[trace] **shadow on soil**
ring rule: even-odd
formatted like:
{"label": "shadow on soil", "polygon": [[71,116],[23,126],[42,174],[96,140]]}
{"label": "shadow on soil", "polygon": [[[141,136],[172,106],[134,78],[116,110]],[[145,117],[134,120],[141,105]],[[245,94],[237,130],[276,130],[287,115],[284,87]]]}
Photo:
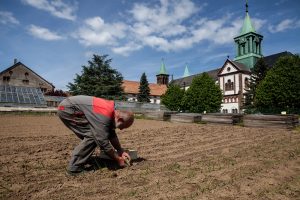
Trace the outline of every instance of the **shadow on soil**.
{"label": "shadow on soil", "polygon": [[[87,171],[95,171],[103,168],[107,168],[107,169],[115,171],[115,170],[122,169],[116,162],[110,159],[105,159],[100,157],[94,156],[92,156],[88,162],[88,166],[84,169]],[[130,163],[131,166],[135,164],[133,163],[137,163],[142,162],[147,160],[143,158],[139,158],[132,160]]]}

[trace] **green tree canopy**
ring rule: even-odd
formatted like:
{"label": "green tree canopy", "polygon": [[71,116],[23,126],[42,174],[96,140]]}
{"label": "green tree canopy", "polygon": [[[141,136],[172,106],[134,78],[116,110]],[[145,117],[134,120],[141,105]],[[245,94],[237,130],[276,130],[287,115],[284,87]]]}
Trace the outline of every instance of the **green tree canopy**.
{"label": "green tree canopy", "polygon": [[171,84],[173,85],[171,85],[169,86],[165,94],[161,97],[162,101],[162,105],[163,104],[169,109],[173,111],[177,111],[181,109],[181,105],[184,94],[184,90],[180,88],[180,86]]}
{"label": "green tree canopy", "polygon": [[261,60],[260,58],[252,69],[251,67],[251,76],[247,86],[248,86],[248,89],[246,89],[247,93],[244,95],[246,96],[245,101],[244,108],[249,109],[253,108],[253,102],[254,100],[257,87],[260,83],[265,77],[269,68],[265,62],[263,58],[261,58]]}
{"label": "green tree canopy", "polygon": [[45,95],[50,96],[60,96],[65,97],[69,95],[65,92],[61,90],[53,90],[55,91],[50,91],[45,93]]}
{"label": "green tree canopy", "polygon": [[259,110],[263,111],[267,109],[280,111],[281,110],[285,110],[293,112],[300,110],[300,59],[299,55],[293,55],[291,56],[285,56],[278,59],[274,66],[267,74],[265,78],[258,87],[256,91],[256,97],[254,100],[254,104]]}
{"label": "green tree canopy", "polygon": [[123,78],[121,74],[110,66],[112,60],[106,55],[98,56],[100,55],[93,55],[92,61],[88,61],[88,66],[82,66],[82,71],[80,75],[76,73],[76,77],[74,79],[74,83],[68,83],[67,87],[68,87],[72,95],[84,95],[95,96],[104,98],[109,99],[119,99],[123,97],[123,91],[122,84]]}
{"label": "green tree canopy", "polygon": [[139,93],[137,97],[137,100],[140,102],[150,102],[150,90],[148,81],[145,73],[143,73],[140,79]]}
{"label": "green tree canopy", "polygon": [[216,85],[214,80],[206,73],[204,73],[194,78],[190,87],[185,93],[185,94],[183,98],[183,106],[185,110],[189,110],[191,112],[195,112],[200,113],[204,111],[209,112],[217,112],[220,110],[222,101],[222,93],[218,85]]}

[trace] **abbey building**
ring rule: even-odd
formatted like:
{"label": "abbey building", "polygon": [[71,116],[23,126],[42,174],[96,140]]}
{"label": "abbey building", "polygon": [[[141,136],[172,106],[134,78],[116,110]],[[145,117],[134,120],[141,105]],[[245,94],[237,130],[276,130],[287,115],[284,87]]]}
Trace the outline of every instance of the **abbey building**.
{"label": "abbey building", "polygon": [[[251,21],[248,11],[248,6],[246,3],[246,15],[244,19],[242,30],[238,36],[234,38],[235,45],[236,51],[236,55],[233,60],[227,59],[222,66],[216,69],[207,72],[216,82],[220,87],[220,88],[223,93],[223,98],[220,112],[225,113],[241,113],[247,87],[247,84],[250,79],[251,73],[250,69],[254,67],[259,58],[263,58],[265,62],[269,67],[273,66],[279,57],[291,54],[290,52],[283,52],[263,57],[262,52],[262,44],[263,36],[257,33]],[[200,74],[196,74],[189,76],[183,76],[183,78],[176,79],[171,82],[178,85],[185,90],[189,88],[194,77]],[[185,75],[187,70],[185,69]]]}

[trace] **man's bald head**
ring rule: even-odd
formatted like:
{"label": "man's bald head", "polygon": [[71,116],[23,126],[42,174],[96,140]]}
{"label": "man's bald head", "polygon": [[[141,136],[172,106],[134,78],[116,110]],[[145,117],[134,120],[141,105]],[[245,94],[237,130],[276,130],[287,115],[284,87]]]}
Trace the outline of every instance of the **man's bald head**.
{"label": "man's bald head", "polygon": [[119,128],[121,130],[125,128],[126,128],[130,127],[133,123],[134,121],[134,117],[133,112],[127,111],[115,110],[115,122],[116,128]]}

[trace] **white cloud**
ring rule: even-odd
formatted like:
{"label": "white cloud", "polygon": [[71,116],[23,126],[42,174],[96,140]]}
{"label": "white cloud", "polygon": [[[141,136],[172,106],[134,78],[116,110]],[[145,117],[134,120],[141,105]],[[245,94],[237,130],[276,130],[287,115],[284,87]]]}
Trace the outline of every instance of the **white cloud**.
{"label": "white cloud", "polygon": [[75,11],[76,13],[77,8],[77,4],[76,2],[72,4],[67,4],[61,0],[21,0],[26,4],[32,6],[38,9],[47,11],[51,13],[52,15],[57,17],[60,18],[74,21],[76,18]]}
{"label": "white cloud", "polygon": [[37,37],[37,38],[49,41],[58,40],[64,39],[63,37],[54,32],[52,32],[49,30],[45,28],[34,25],[30,25],[28,29],[29,33],[35,37]]}
{"label": "white cloud", "polygon": [[160,5],[156,5],[151,7],[145,4],[139,3],[134,4],[133,8],[128,12],[131,13],[134,20],[135,21],[133,25],[134,29],[133,30],[137,35],[144,36],[149,35],[153,33],[160,34],[164,36],[174,36],[183,34],[187,31],[186,27],[182,24],[184,20],[188,19],[195,13],[201,9],[197,7],[192,1],[186,0],[185,1],[181,0],[170,0],[172,1],[165,0],[161,0]]}
{"label": "white cloud", "polygon": [[[211,19],[203,18],[195,22],[191,22],[193,15],[207,5],[204,4],[198,8],[192,1],[183,1],[177,0],[171,1],[165,0],[161,0],[160,5],[152,6],[139,3],[134,5],[130,12],[134,18],[132,32],[135,38],[140,41],[143,45],[151,47],[161,51],[179,51],[183,49],[188,49],[197,44],[205,40],[211,41],[217,44],[223,44],[232,42],[233,37],[237,36],[242,26],[242,20],[232,20],[232,16],[227,14],[221,18]],[[262,22],[258,20],[258,25],[261,26]]]}
{"label": "white cloud", "polygon": [[252,18],[251,20],[256,31],[259,31],[263,26],[264,25],[267,23],[267,20],[260,19],[256,18]]}
{"label": "white cloud", "polygon": [[151,35],[153,36],[147,36],[144,38],[142,38],[142,42],[146,45],[151,47],[156,48],[163,51],[169,51],[170,47],[170,45],[167,39],[161,37],[155,36]]}
{"label": "white cloud", "polygon": [[[180,51],[184,49],[189,49],[202,42],[207,41],[215,45],[221,45],[233,43],[233,38],[237,36],[240,32],[243,24],[243,18],[234,18],[233,14],[225,14],[218,18],[212,19],[199,17],[199,12],[206,4],[201,5],[197,7],[191,0],[161,0],[157,5],[142,3],[135,3],[131,9],[126,13],[130,16],[126,16],[128,20],[127,24],[123,23],[112,23],[105,21],[100,16],[91,18],[85,20],[83,26],[79,28],[75,35],[79,42],[86,46],[104,46],[109,48],[115,53],[127,56],[131,53],[145,47],[150,47],[156,50],[165,52],[176,51]],[[251,20],[258,31],[267,21],[254,18]],[[195,20],[194,15],[197,15],[198,20]]]}
{"label": "white cloud", "polygon": [[95,53],[96,55],[96,53],[92,51],[88,51],[84,53],[84,56],[87,58],[91,58]]}
{"label": "white cloud", "polygon": [[288,1],[289,0],[280,0],[276,2],[275,5],[278,6],[279,6],[284,3]]}
{"label": "white cloud", "polygon": [[115,23],[109,24],[105,23],[103,19],[100,17],[93,17],[95,18],[90,18],[86,20],[85,19],[84,25],[80,28],[79,29],[75,35],[75,37],[79,39],[80,43],[84,44],[86,46],[92,46],[103,45],[101,46],[109,45],[113,45],[117,44],[118,39],[123,39],[126,35],[127,25],[123,23]]}
{"label": "white cloud", "polygon": [[5,25],[8,24],[14,24],[18,25],[19,23],[19,22],[13,15],[13,13],[4,11],[0,11],[0,23],[5,24]]}
{"label": "white cloud", "polygon": [[268,30],[272,33],[283,32],[289,29],[293,29],[298,28],[300,27],[300,20],[290,19],[284,19],[286,20],[282,20],[279,24],[275,25],[270,25],[268,28]]}
{"label": "white cloud", "polygon": [[128,56],[131,52],[138,50],[142,48],[142,45],[137,44],[132,42],[129,43],[124,46],[117,47],[113,47],[112,50],[114,53],[119,54],[124,56]]}

